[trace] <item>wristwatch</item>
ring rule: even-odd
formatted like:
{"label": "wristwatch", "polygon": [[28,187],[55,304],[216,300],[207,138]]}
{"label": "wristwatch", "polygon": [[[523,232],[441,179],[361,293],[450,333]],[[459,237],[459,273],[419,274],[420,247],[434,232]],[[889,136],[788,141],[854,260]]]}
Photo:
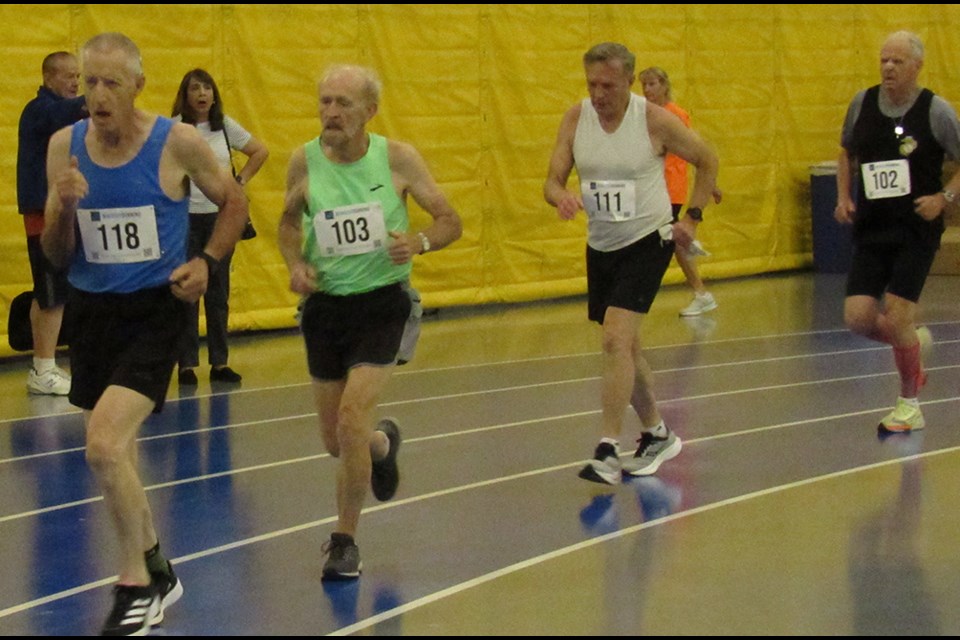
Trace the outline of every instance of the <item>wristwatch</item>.
{"label": "wristwatch", "polygon": [[941,192],[944,198],[948,204],[953,204],[957,199],[958,194],[949,190],[945,189]]}
{"label": "wristwatch", "polygon": [[220,266],[220,261],[216,259],[205,251],[203,251],[198,255],[208,264],[208,273],[210,276],[214,275]]}
{"label": "wristwatch", "polygon": [[692,219],[699,222],[703,220],[703,213],[701,207],[691,207],[686,210],[686,215]]}
{"label": "wristwatch", "polygon": [[430,250],[431,246],[429,239],[424,233],[418,232],[418,236],[421,242],[421,249],[420,254],[424,254]]}

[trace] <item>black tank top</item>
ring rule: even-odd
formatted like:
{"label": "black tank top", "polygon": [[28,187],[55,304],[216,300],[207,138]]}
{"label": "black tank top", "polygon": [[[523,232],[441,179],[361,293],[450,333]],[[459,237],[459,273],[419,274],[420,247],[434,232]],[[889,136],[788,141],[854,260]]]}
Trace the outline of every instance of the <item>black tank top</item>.
{"label": "black tank top", "polygon": [[[914,234],[930,246],[937,247],[944,229],[943,215],[932,221],[926,221],[915,212],[913,201],[917,196],[935,194],[943,188],[941,178],[945,151],[935,139],[930,124],[930,109],[934,94],[928,89],[923,89],[916,101],[903,117],[894,119],[881,113],[879,106],[879,84],[866,91],[859,116],[854,126],[850,154],[855,157],[861,167],[857,184],[857,214],[854,230],[855,239],[861,243],[901,242],[906,234]],[[871,162],[901,159],[905,156],[908,161],[912,193],[898,197],[869,200],[864,195],[862,166]],[[912,137],[917,146],[906,156],[902,152],[904,140]],[[904,132],[898,135],[894,129],[899,124]]]}

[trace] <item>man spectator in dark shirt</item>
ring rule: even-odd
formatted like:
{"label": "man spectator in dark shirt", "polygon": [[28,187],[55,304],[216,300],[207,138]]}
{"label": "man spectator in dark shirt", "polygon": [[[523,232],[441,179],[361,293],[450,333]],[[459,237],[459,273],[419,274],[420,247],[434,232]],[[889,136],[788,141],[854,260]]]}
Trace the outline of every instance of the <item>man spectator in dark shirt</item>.
{"label": "man spectator in dark shirt", "polygon": [[77,96],[79,87],[79,65],[75,56],[64,50],[47,55],[42,64],[43,83],[34,98],[26,105],[20,117],[17,165],[17,186],[18,208],[23,217],[34,289],[30,317],[33,346],[33,365],[28,376],[27,388],[30,393],[53,395],[68,395],[71,381],[68,374],[56,365],[55,354],[62,323],[67,287],[65,272],[52,266],[41,251],[40,238],[44,225],[44,211],[47,195],[46,156],[50,137],[59,129],[87,117],[85,98]]}

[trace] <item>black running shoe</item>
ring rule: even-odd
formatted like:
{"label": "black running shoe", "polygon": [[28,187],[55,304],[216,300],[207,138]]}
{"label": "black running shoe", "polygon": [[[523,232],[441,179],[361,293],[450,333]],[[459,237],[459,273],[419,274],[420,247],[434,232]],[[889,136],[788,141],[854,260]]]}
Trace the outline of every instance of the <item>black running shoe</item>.
{"label": "black running shoe", "polygon": [[385,418],[378,423],[377,430],[381,431],[387,436],[389,443],[389,450],[384,459],[372,462],[371,485],[374,496],[380,501],[390,500],[395,494],[399,483],[399,471],[397,463],[397,456],[401,443],[401,437],[398,426],[395,420],[391,418]]}
{"label": "black running shoe", "polygon": [[328,556],[323,567],[322,580],[347,580],[359,578],[362,566],[358,548],[350,534],[332,533],[330,540],[323,545],[322,552]]}
{"label": "black running shoe", "polygon": [[116,585],[113,590],[114,596],[114,606],[105,623],[101,632],[102,636],[135,636],[146,635],[150,630],[152,622],[159,614],[162,619],[160,595],[155,584],[144,586]]}
{"label": "black running shoe", "polygon": [[151,620],[151,624],[156,625],[163,621],[166,608],[177,602],[183,594],[183,586],[173,569],[172,564],[168,560],[168,572],[151,572],[151,581],[158,591],[161,601],[161,606],[158,614],[155,618]]}

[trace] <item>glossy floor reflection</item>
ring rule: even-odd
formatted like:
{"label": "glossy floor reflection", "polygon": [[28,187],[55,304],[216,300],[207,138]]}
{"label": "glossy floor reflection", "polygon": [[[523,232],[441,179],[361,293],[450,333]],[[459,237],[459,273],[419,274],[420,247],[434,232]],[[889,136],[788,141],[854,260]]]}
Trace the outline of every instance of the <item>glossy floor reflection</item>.
{"label": "glossy floor reflection", "polygon": [[[400,490],[388,504],[369,500],[358,537],[365,573],[356,583],[321,583],[321,546],[334,525],[334,463],[320,445],[300,337],[293,331],[235,337],[230,364],[245,376],[241,385],[211,384],[202,367],[199,386],[182,394],[174,380],[164,412],[150,418],[140,437],[142,471],[165,552],[173,558],[186,592],[153,635],[954,635],[960,633],[960,511],[956,507],[960,457],[960,276],[932,276],[922,299],[921,318],[936,339],[921,400],[928,427],[922,432],[879,440],[874,427],[896,399],[897,381],[890,350],[850,334],[841,326],[843,275],[803,272],[711,283],[720,307],[701,318],[678,318],[690,295],[682,286],[664,288],[642,330],[664,415],[684,441],[682,453],[653,476],[608,487],[581,481],[576,474],[596,443],[599,414],[599,333],[586,319],[584,299],[440,311],[428,317],[414,361],[396,371],[381,408],[403,428]],[[0,635],[96,635],[110,605],[112,532],[97,488],[84,462],[82,419],[64,399],[26,395],[27,360],[0,361]],[[624,448],[638,436],[636,417],[629,416]]]}

